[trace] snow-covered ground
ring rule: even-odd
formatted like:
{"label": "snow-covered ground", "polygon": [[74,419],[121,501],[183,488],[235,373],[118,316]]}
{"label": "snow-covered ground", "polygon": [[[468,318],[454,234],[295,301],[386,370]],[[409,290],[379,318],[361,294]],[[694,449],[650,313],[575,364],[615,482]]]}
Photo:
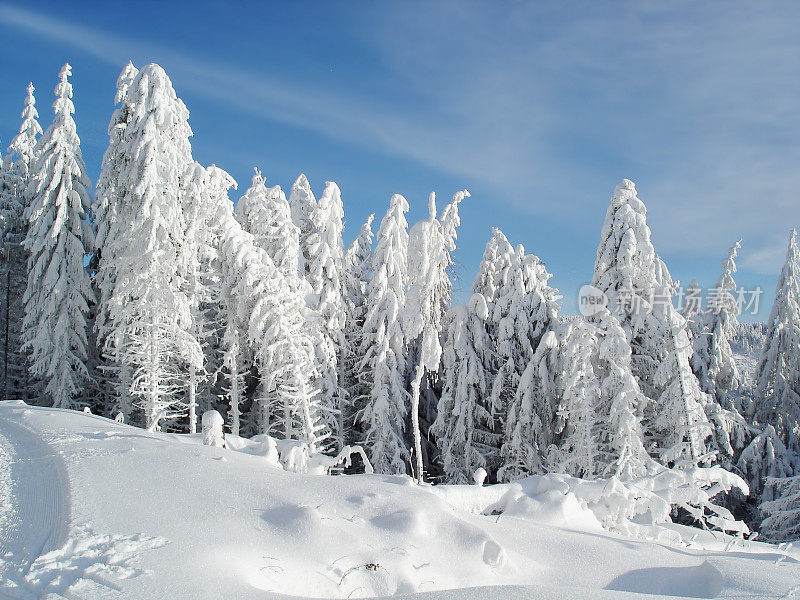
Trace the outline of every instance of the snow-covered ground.
{"label": "snow-covered ground", "polygon": [[193,598],[361,597],[416,594],[429,599],[582,599],[680,597],[721,598],[800,598],[800,552],[694,530],[681,532],[688,543],[656,543],[617,536],[601,529],[591,513],[571,498],[551,493],[532,499],[528,510],[497,516],[479,514],[494,495],[498,501],[503,488],[416,486],[409,478],[371,475],[329,477],[293,474],[280,469],[263,456],[200,445],[200,437],[152,433],[88,414],[0,402],[0,598]]}

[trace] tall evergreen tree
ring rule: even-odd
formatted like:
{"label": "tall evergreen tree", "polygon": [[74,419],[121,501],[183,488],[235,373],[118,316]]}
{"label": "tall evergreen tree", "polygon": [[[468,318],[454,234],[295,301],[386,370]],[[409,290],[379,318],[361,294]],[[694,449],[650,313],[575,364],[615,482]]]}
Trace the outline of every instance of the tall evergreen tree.
{"label": "tall evergreen tree", "polygon": [[298,277],[298,264],[300,252],[299,239],[299,228],[293,224],[288,203],[279,185],[268,189],[259,170],[255,169],[251,186],[237,204],[235,214],[244,229],[253,235],[257,245],[268,253],[276,266],[289,281]]}
{"label": "tall evergreen tree", "polygon": [[[221,238],[223,262],[224,300],[229,329],[226,333],[231,362],[236,360],[238,343],[247,343],[260,376],[259,395],[253,408],[256,432],[267,433],[288,439],[297,439],[307,444],[310,452],[316,452],[329,434],[320,418],[319,401],[313,382],[316,377],[314,357],[314,341],[306,326],[306,319],[296,294],[289,293],[292,289],[267,253],[257,246],[252,235],[242,230],[241,226],[232,218],[224,223]],[[240,407],[232,402],[231,411],[236,417]],[[230,371],[231,385],[235,380],[237,367]]]}
{"label": "tall evergreen tree", "polygon": [[707,416],[714,426],[715,442],[721,459],[729,461],[737,451],[742,449],[746,441],[747,424],[738,411],[742,404],[738,391],[743,382],[737,366],[731,344],[737,329],[739,308],[736,298],[736,284],[733,278],[736,268],[735,260],[741,245],[741,239],[729,250],[728,256],[722,263],[722,273],[713,289],[705,312],[696,317],[697,322],[693,330],[693,351],[691,365],[703,391],[710,396],[705,408]]}
{"label": "tall evergreen tree", "polygon": [[90,184],[80,149],[80,142],[73,117],[72,86],[68,80],[71,70],[70,64],[65,64],[60,71],[54,106],[55,118],[38,143],[38,159],[31,169],[32,180],[28,192],[31,202],[26,211],[29,227],[23,245],[29,254],[27,288],[24,296],[25,316],[23,322],[23,337],[30,350],[30,372],[47,383],[45,391],[54,407],[69,408],[87,376],[87,316],[93,296],[90,280],[84,265],[84,258],[93,248],[93,235],[86,219],[91,205]]}
{"label": "tall evergreen tree", "polygon": [[299,267],[302,274],[306,273],[306,249],[308,246],[308,239],[311,234],[315,232],[314,226],[311,220],[311,215],[315,207],[317,202],[306,175],[301,173],[293,184],[288,201],[289,202],[292,219],[295,225],[299,228],[300,232],[299,236],[301,249]]}
{"label": "tall evergreen tree", "polygon": [[0,188],[0,207],[3,219],[3,250],[0,256],[0,303],[2,310],[0,321],[0,376],[2,399],[30,399],[27,391],[30,384],[22,348],[23,297],[27,284],[27,252],[22,245],[27,233],[27,221],[24,214],[30,199],[28,193],[31,178],[30,171],[38,157],[37,143],[42,130],[37,120],[33,85],[29,83],[18,136],[14,137],[4,158]]}
{"label": "tall evergreen tree", "polygon": [[703,391],[716,397],[717,401],[724,406],[733,406],[727,396],[741,385],[741,379],[731,347],[731,341],[735,334],[738,323],[737,317],[739,310],[735,296],[736,286],[733,275],[736,271],[735,259],[741,246],[741,239],[729,251],[728,257],[722,264],[723,271],[714,289],[695,338],[691,364]]}
{"label": "tall evergreen tree", "polygon": [[408,202],[396,193],[390,200],[390,206],[381,223],[372,260],[372,274],[370,279],[362,347],[364,357],[359,379],[368,390],[368,396],[357,417],[364,432],[364,445],[375,471],[379,473],[406,473],[406,462],[410,457],[405,435],[405,423],[408,412],[408,394],[405,388],[406,359],[405,352],[406,339],[401,317],[405,306],[407,279],[408,227],[405,215],[409,209]]}
{"label": "tall evergreen tree", "polygon": [[503,406],[504,440],[501,449],[502,466],[497,477],[506,481],[546,470],[545,458],[547,450],[554,440],[557,361],[561,341],[558,335],[558,292],[548,284],[551,275],[536,255],[526,255],[523,245],[519,245],[514,253],[512,265],[507,277],[502,280],[493,304],[491,318],[496,324],[497,337],[493,340],[498,352],[499,368],[492,385],[492,404]]}
{"label": "tall evergreen tree", "polygon": [[468,193],[460,191],[451,206],[456,207],[451,216],[448,231],[437,217],[435,194],[430,193],[428,218],[414,225],[410,232],[408,260],[409,280],[404,325],[409,345],[415,348],[410,358],[411,400],[410,420],[414,447],[415,475],[418,481],[422,481],[424,468],[420,419],[420,397],[424,377],[429,378],[438,373],[442,351],[440,340],[445,312],[449,307],[452,284],[449,277],[448,269],[452,264],[451,251],[455,249],[456,228],[458,224],[457,205]]}
{"label": "tall evergreen tree", "polygon": [[127,97],[128,89],[138,74],[138,70],[130,61],[123,69],[118,77],[114,111],[108,126],[109,144],[103,156],[92,213],[95,229],[95,254],[91,265],[95,272],[93,281],[98,302],[94,310],[94,332],[100,352],[96,359],[99,364],[95,374],[101,381],[99,388],[106,399],[103,403],[108,414],[116,415],[121,412],[127,422],[133,412],[133,398],[130,393],[131,379],[130,365],[114,363],[107,348],[115,341],[108,339],[110,329],[109,312],[111,308],[111,297],[116,281],[116,265],[114,260],[103,261],[103,269],[99,268],[104,249],[110,245],[109,232],[118,230],[117,216],[123,201],[125,191],[120,181],[121,173],[127,169],[131,159],[124,144],[125,129],[134,116],[134,106]]}
{"label": "tall evergreen tree", "polygon": [[350,245],[345,253],[343,261],[344,276],[343,280],[345,315],[343,372],[344,376],[342,384],[346,391],[349,399],[343,418],[345,425],[346,444],[359,439],[358,426],[355,416],[362,407],[367,394],[364,388],[359,381],[358,375],[363,358],[364,323],[366,319],[368,287],[371,271],[373,234],[371,226],[375,215],[371,214],[361,228],[358,236]]}
{"label": "tall evergreen tree", "polygon": [[[127,167],[119,172],[116,217],[105,237],[98,268],[102,282],[101,301],[107,305],[108,323],[104,327],[104,348],[108,359],[129,372],[129,378],[120,378],[121,394],[132,393],[148,427],[157,427],[163,418],[177,416],[184,407],[181,395],[186,389],[187,374],[202,367],[203,358],[193,323],[192,300],[188,284],[185,256],[186,246],[188,186],[194,169],[189,139],[188,110],[176,95],[169,78],[160,66],[151,63],[142,69],[131,83],[123,100],[130,119],[118,143],[119,161]],[[115,274],[110,277],[102,277],[109,269]]]}
{"label": "tall evergreen tree", "polygon": [[455,306],[450,310],[442,357],[442,369],[443,385],[436,418],[431,428],[440,452],[445,480],[449,483],[460,484],[471,482],[475,469],[484,468],[493,480],[499,467],[499,457],[502,438],[498,407],[491,405],[490,389],[494,352],[487,328],[489,310],[485,297],[475,292],[465,306]]}
{"label": "tall evergreen tree", "polygon": [[662,460],[671,463],[684,458],[695,462],[706,455],[706,439],[711,429],[703,410],[705,400],[689,364],[691,348],[685,319],[673,308],[672,301],[674,284],[665,265],[655,254],[646,220],[646,207],[638,197],[634,183],[626,178],[615,189],[602,231],[592,284],[606,295],[611,312],[617,317],[631,345],[631,368],[644,395],[651,400],[640,407],[649,449]]}
{"label": "tall evergreen tree", "polygon": [[785,263],[782,268],[777,287],[775,299],[767,324],[766,341],[756,368],[757,421],[763,424],[771,424],[787,445],[796,443],[800,436],[800,355],[798,351],[800,345],[800,254],[798,250],[797,233],[793,230],[790,237]]}
{"label": "tall evergreen tree", "polygon": [[344,211],[339,187],[333,182],[327,182],[324,192],[312,210],[310,217],[313,232],[306,238],[306,278],[311,288],[307,298],[310,308],[319,315],[320,342],[317,347],[320,377],[319,388],[325,402],[332,409],[328,425],[340,450],[344,444],[344,414],[347,410],[347,391],[343,388],[345,343],[344,334],[346,311],[344,295],[344,250],[342,236],[344,225]]}

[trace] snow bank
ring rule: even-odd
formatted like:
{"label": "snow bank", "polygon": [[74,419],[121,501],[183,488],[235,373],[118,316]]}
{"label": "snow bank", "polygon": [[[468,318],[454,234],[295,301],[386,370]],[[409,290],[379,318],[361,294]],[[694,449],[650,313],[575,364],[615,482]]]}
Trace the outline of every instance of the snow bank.
{"label": "snow bank", "polygon": [[750,532],[747,526],[734,518],[728,510],[713,503],[715,496],[735,488],[747,495],[748,487],[741,478],[718,467],[698,468],[683,470],[665,469],[628,481],[615,478],[587,480],[556,474],[529,477],[513,483],[488,486],[436,486],[432,491],[455,507],[479,514],[521,518],[541,524],[581,531],[605,530],[629,536],[660,541],[677,541],[675,529],[661,526],[672,523],[671,516],[674,509],[681,508],[706,527],[742,535]]}
{"label": "snow bank", "polygon": [[[52,529],[45,516],[65,520],[63,535],[34,561],[29,577],[0,584],[0,597],[58,597],[194,600],[292,598],[420,597],[429,600],[615,599],[621,597],[667,600],[677,595],[726,598],[782,598],[800,579],[800,552],[665,522],[657,525],[663,543],[612,534],[608,523],[648,523],[649,516],[630,517],[623,500],[644,497],[640,505],[662,507],[661,517],[681,495],[681,477],[669,473],[651,477],[637,492],[631,484],[612,480],[587,482],[557,476],[533,477],[509,485],[417,486],[409,477],[372,475],[318,477],[312,464],[306,473],[288,472],[280,457],[293,451],[265,435],[248,440],[227,434],[225,448],[202,445],[202,437],[148,432],[97,416],[0,402],[0,475],[5,463],[12,466],[12,485],[0,488],[13,514],[60,497],[68,498],[70,510],[27,511],[29,521],[42,520],[41,533]],[[32,485],[20,487],[13,477],[14,469],[36,470],[46,463],[34,451],[63,463],[65,477],[25,477]],[[0,560],[13,567],[15,546],[3,540],[10,528],[0,528]],[[1,557],[10,547],[12,559]],[[645,590],[659,595],[638,596]]]}

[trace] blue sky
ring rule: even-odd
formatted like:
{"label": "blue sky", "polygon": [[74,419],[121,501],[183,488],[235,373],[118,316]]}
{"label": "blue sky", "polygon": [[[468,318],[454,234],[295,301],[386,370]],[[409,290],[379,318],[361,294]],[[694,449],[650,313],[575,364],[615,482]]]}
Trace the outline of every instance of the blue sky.
{"label": "blue sky", "polygon": [[578,288],[590,279],[604,213],[615,184],[624,177],[634,180],[646,205],[656,248],[676,278],[712,286],[728,246],[743,237],[738,284],[766,289],[759,318],[766,317],[791,226],[800,226],[800,3],[760,2],[498,2],[285,2],[248,4],[204,2],[30,2],[0,5],[0,32],[5,50],[0,65],[0,137],[5,148],[17,129],[26,83],[33,80],[43,127],[50,123],[52,92],[60,65],[71,62],[78,129],[90,176],[97,178],[119,69],[131,58],[137,66],[156,61],[165,68],[190,111],[195,159],[225,168],[245,190],[256,165],[270,182],[287,188],[302,170],[318,194],[328,179],[342,187],[350,240],[370,211],[383,215],[391,193],[403,193],[411,203],[410,223],[424,216],[428,191],[435,190],[442,203],[464,187],[473,194],[463,205],[457,256],[459,299],[468,291],[493,225],[545,261],[564,297],[565,312],[573,312]]}

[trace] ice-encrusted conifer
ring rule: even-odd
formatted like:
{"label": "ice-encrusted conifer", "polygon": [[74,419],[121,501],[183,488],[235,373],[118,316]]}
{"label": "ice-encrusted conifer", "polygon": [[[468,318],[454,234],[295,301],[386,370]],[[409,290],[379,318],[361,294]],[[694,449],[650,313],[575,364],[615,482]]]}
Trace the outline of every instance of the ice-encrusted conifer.
{"label": "ice-encrusted conifer", "polygon": [[311,288],[307,297],[308,305],[319,317],[319,343],[317,347],[318,368],[320,375],[319,388],[324,401],[331,408],[328,422],[339,450],[344,446],[344,417],[349,399],[342,383],[343,376],[345,345],[344,333],[346,314],[344,291],[344,249],[342,235],[344,224],[344,213],[340,189],[335,182],[327,182],[324,192],[309,215],[313,230],[306,239],[306,280]]}
{"label": "ice-encrusted conifer", "polygon": [[759,423],[772,425],[786,444],[793,437],[800,438],[800,337],[800,256],[796,231],[792,230],[790,238],[785,263],[782,268],[777,287],[775,299],[767,324],[766,341],[757,365],[755,375],[757,382],[756,394],[757,400],[756,417]]}
{"label": "ice-encrusted conifer", "polygon": [[372,224],[375,214],[371,214],[360,228],[359,234],[346,250],[343,261],[343,282],[345,313],[343,375],[342,385],[348,394],[347,409],[342,416],[345,426],[346,443],[354,442],[358,437],[355,416],[358,410],[362,407],[365,396],[364,388],[359,383],[358,375],[363,358],[363,344],[364,322],[366,318],[368,286],[371,273],[372,246],[373,240]]}
{"label": "ice-encrusted conifer", "polygon": [[35,165],[38,155],[37,143],[42,130],[37,120],[33,85],[29,83],[19,132],[13,139],[4,158],[0,182],[0,212],[3,222],[3,251],[0,255],[0,295],[4,300],[0,305],[0,345],[4,350],[0,355],[0,391],[2,399],[30,399],[30,380],[22,347],[23,299],[28,277],[27,252],[21,243],[26,236],[28,223],[24,213],[29,201],[30,170]]}
{"label": "ice-encrusted conifer", "polygon": [[440,339],[445,311],[449,306],[452,285],[449,276],[448,270],[452,263],[451,253],[455,248],[456,229],[459,221],[457,209],[458,203],[469,194],[465,191],[458,193],[449,207],[447,225],[437,219],[435,193],[429,195],[429,217],[414,225],[409,236],[408,268],[409,280],[404,320],[404,325],[409,345],[414,345],[414,351],[409,364],[411,383],[411,425],[414,448],[415,475],[418,481],[422,481],[423,473],[422,434],[420,423],[420,398],[424,377],[438,373],[442,351]]}
{"label": "ice-encrusted conifer", "polygon": [[194,332],[191,294],[187,288],[186,249],[188,187],[194,167],[189,139],[188,110],[176,95],[168,76],[160,66],[150,63],[140,71],[129,85],[123,101],[130,116],[116,147],[122,167],[117,178],[116,215],[105,236],[97,269],[102,279],[101,296],[107,311],[107,321],[102,328],[106,357],[120,369],[127,371],[128,376],[119,380],[121,393],[131,393],[144,414],[144,422],[149,427],[157,427],[162,419],[179,415],[185,405],[180,396],[186,389],[187,373],[202,368],[203,356]]}
{"label": "ice-encrusted conifer", "polygon": [[373,255],[362,346],[363,358],[360,380],[367,390],[367,398],[357,417],[364,432],[364,445],[375,471],[379,473],[406,473],[406,462],[410,457],[405,437],[405,423],[408,412],[408,394],[405,388],[406,359],[405,352],[406,339],[402,323],[402,315],[405,305],[407,279],[408,226],[405,215],[410,207],[403,196],[396,194],[390,199],[390,207],[381,222]]}
{"label": "ice-encrusted conifer", "polygon": [[480,294],[474,293],[466,305],[455,306],[450,310],[442,357],[442,369],[443,385],[436,418],[431,430],[441,453],[442,466],[447,483],[462,484],[471,482],[476,469],[483,468],[494,477],[499,465],[499,451],[502,439],[500,425],[497,421],[498,410],[489,404],[490,399],[489,390],[493,360],[493,350],[487,329],[488,309],[486,299]]}
{"label": "ice-encrusted conifer", "polygon": [[30,224],[23,244],[28,253],[28,281],[24,298],[23,338],[29,350],[30,373],[46,382],[45,392],[54,407],[70,408],[87,375],[87,316],[93,296],[90,280],[84,265],[85,256],[93,249],[93,235],[86,219],[91,205],[90,184],[80,149],[80,142],[73,117],[72,86],[68,80],[71,70],[70,64],[65,64],[60,71],[54,106],[55,118],[40,140],[37,149],[38,158],[30,168],[31,182],[27,192],[30,202],[25,215]]}

